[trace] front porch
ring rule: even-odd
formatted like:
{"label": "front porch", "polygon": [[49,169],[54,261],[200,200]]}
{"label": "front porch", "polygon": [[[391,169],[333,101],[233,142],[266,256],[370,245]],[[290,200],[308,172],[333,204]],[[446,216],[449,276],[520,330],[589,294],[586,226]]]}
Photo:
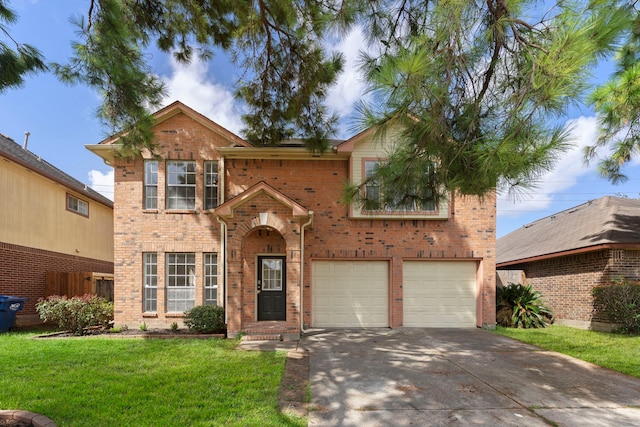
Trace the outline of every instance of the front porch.
{"label": "front porch", "polygon": [[301,319],[302,295],[301,283],[303,266],[301,254],[304,243],[304,228],[311,225],[313,213],[264,183],[259,183],[215,209],[215,213],[223,224],[223,231],[226,236],[223,250],[226,266],[225,289],[225,302],[227,321],[227,333],[230,338],[242,334],[244,340],[286,340],[299,338],[302,325]]}

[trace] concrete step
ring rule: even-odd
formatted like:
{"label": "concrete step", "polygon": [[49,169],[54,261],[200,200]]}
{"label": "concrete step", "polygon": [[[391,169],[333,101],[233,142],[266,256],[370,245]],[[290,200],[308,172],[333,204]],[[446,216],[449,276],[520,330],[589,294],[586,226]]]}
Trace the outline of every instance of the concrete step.
{"label": "concrete step", "polygon": [[242,336],[241,341],[282,341],[283,339],[282,334],[249,334]]}

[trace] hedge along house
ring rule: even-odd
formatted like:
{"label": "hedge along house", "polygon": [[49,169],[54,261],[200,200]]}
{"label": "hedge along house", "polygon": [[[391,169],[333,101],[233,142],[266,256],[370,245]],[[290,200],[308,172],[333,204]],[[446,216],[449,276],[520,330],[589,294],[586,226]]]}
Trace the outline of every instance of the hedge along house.
{"label": "hedge along house", "polygon": [[606,196],[538,220],[506,235],[497,240],[497,266],[499,278],[511,270],[511,277],[522,277],[524,283],[532,285],[534,289],[540,291],[555,315],[557,323],[578,327],[599,329],[607,327],[594,318],[591,290],[596,286],[611,284],[612,280],[622,277],[632,280],[640,280],[640,200]]}
{"label": "hedge along house", "polygon": [[28,298],[23,309],[17,312],[16,322],[18,326],[41,322],[35,308],[38,299],[46,297],[47,275],[52,274],[62,274],[82,272],[92,275],[109,275],[113,273],[113,202],[28,150],[26,138],[23,146],[0,134],[0,191],[2,195],[0,206],[0,293]]}
{"label": "hedge along house", "polygon": [[333,141],[333,149],[320,155],[310,153],[297,141],[287,141],[272,147],[255,147],[177,101],[156,113],[155,136],[162,158],[146,156],[127,160],[117,157],[118,137],[87,147],[115,167],[115,323],[164,327],[181,320],[184,311],[198,304],[224,305],[229,337],[239,333],[296,337],[307,327],[464,327],[495,325],[495,198],[450,197],[445,204],[414,207],[348,206],[340,202],[346,182],[361,182],[376,163],[385,160],[386,143],[374,143],[371,132],[364,132],[345,141]]}

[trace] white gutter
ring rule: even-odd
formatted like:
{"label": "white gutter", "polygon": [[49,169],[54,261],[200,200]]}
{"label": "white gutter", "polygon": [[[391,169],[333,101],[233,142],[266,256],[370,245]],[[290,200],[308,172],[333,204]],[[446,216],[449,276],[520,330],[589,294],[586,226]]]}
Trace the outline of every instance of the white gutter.
{"label": "white gutter", "polygon": [[304,330],[304,246],[305,248],[304,239],[305,234],[304,232],[305,228],[312,224],[314,212],[309,210],[309,219],[306,223],[301,226],[301,240],[300,255],[301,259],[300,278],[300,329],[302,333]]}
{"label": "white gutter", "polygon": [[216,216],[217,221],[221,224],[221,262],[223,270],[223,275],[222,298],[224,301],[225,323],[226,325],[229,321],[228,316],[228,304],[226,288],[227,282],[227,261],[226,242],[227,224],[220,217]]}

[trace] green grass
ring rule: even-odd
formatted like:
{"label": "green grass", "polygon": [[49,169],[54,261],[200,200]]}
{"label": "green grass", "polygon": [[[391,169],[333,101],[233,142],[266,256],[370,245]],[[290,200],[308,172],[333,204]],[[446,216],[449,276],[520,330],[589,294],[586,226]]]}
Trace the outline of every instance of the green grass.
{"label": "green grass", "polygon": [[597,365],[640,378],[640,337],[627,335],[592,331],[554,325],[548,328],[534,329],[518,329],[499,327],[495,331],[502,335],[546,349],[565,354]]}
{"label": "green grass", "polygon": [[0,409],[18,409],[40,413],[50,418],[60,426],[302,426],[307,422],[279,413],[277,409],[277,395],[286,356],[284,352],[251,352],[234,350],[236,340],[158,339],[118,339],[102,337],[58,339],[33,339],[34,333],[17,332],[0,334]]}

